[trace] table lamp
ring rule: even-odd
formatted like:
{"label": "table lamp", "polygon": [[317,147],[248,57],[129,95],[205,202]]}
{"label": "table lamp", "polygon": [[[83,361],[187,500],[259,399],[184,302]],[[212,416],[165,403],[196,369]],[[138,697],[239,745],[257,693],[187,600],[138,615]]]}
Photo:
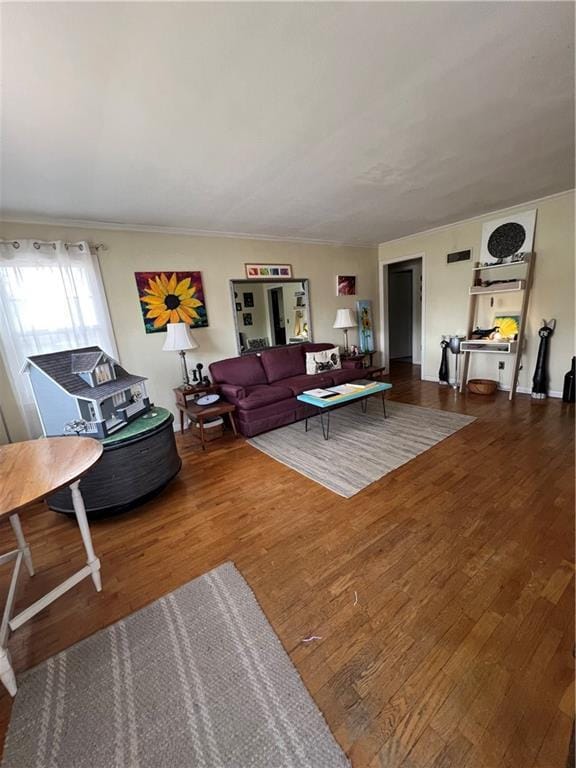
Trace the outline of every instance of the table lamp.
{"label": "table lamp", "polygon": [[192,335],[186,323],[182,322],[177,323],[171,323],[167,325],[167,335],[166,340],[163,346],[163,351],[178,351],[181,358],[181,362],[183,382],[186,386],[191,385],[185,359],[186,350],[198,348],[198,344]]}
{"label": "table lamp", "polygon": [[348,330],[358,325],[355,312],[351,309],[338,309],[337,312],[333,327],[336,328],[342,329],[344,333],[345,343],[344,342],[345,351],[348,351]]}

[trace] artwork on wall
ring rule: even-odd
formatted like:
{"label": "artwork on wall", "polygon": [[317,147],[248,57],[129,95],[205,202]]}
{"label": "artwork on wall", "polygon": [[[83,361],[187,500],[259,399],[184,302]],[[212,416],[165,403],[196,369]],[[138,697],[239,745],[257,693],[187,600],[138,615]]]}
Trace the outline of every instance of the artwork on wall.
{"label": "artwork on wall", "polygon": [[518,253],[532,253],[536,218],[536,208],[499,219],[484,223],[482,229],[481,254],[481,262],[489,264],[510,263],[518,259]]}
{"label": "artwork on wall", "polygon": [[493,327],[498,327],[500,336],[507,339],[513,339],[518,336],[520,323],[520,314],[501,314],[499,315],[495,315],[493,322]]}
{"label": "artwork on wall", "polygon": [[243,325],[246,326],[252,326],[253,324],[253,318],[252,313],[248,312],[244,312],[246,313],[243,313]]}
{"label": "artwork on wall", "polygon": [[238,302],[235,303],[237,313],[242,311],[242,304]]}
{"label": "artwork on wall", "polygon": [[244,306],[247,308],[253,308],[254,306],[254,300],[253,293],[251,292],[247,292],[243,293],[243,298]]}
{"label": "artwork on wall", "polygon": [[359,300],[357,303],[359,342],[361,352],[369,352],[374,351],[374,335],[372,313],[372,302],[369,300]]}
{"label": "artwork on wall", "polygon": [[245,266],[246,277],[249,279],[260,279],[264,278],[268,279],[277,277],[288,278],[292,278],[292,269],[291,265],[281,264],[247,264]]}
{"label": "artwork on wall", "polygon": [[136,272],[135,276],[146,333],[166,332],[166,326],[170,323],[184,322],[193,327],[208,327],[208,322],[201,274],[199,271],[187,272],[167,271],[169,272]]}
{"label": "artwork on wall", "polygon": [[337,296],[351,296],[356,295],[356,276],[337,275]]}

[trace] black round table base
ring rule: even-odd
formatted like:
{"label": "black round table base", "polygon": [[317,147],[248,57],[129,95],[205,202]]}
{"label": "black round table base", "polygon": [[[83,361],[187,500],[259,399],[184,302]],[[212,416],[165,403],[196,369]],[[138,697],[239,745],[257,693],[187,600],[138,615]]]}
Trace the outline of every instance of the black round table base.
{"label": "black round table base", "polygon": [[[181,460],[177,450],[172,426],[173,416],[159,426],[128,439],[104,446],[104,452],[98,462],[83,476],[80,486],[88,518],[94,520],[122,513],[154,497],[177,475],[181,467]],[[52,510],[69,515],[74,514],[70,490],[66,487],[48,497],[48,505]]]}

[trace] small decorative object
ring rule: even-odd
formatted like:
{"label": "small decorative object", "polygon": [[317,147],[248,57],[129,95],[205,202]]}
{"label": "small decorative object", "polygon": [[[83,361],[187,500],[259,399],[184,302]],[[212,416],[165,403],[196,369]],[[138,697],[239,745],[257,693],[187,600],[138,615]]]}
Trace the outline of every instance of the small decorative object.
{"label": "small decorative object", "polygon": [[357,356],[358,354],[358,349],[357,345],[353,344],[351,347],[350,352],[351,356]]}
{"label": "small decorative object", "polygon": [[188,272],[136,272],[135,275],[146,333],[165,332],[168,325],[182,322],[194,327],[207,327],[208,323],[201,275],[200,271]]}
{"label": "small decorative object", "polygon": [[335,328],[342,329],[344,333],[344,347],[345,351],[348,351],[348,331],[350,328],[357,327],[357,321],[354,313],[352,309],[338,309],[336,317],[333,326]]}
{"label": "small decorative object", "polygon": [[337,296],[352,296],[356,295],[356,276],[337,275]]}
{"label": "small decorative object", "polygon": [[549,378],[548,365],[549,340],[555,329],[556,321],[554,318],[549,321],[542,319],[542,325],[538,332],[540,340],[535,370],[533,378],[532,399],[545,399],[548,395]]}
{"label": "small decorative object", "polygon": [[64,434],[72,434],[79,435],[88,431],[88,423],[83,419],[76,419],[66,423],[64,426]]}
{"label": "small decorative object", "polygon": [[247,279],[259,279],[288,278],[292,278],[292,269],[291,265],[283,264],[255,264],[247,263],[245,266],[245,271]]}
{"label": "small decorative object", "polygon": [[575,403],[576,386],[575,382],[576,372],[576,357],[572,357],[571,369],[566,373],[564,379],[563,394],[562,398],[565,403]]}
{"label": "small decorative object", "polygon": [[370,352],[374,351],[374,339],[372,313],[372,302],[369,300],[358,300],[356,304],[357,308],[359,332],[359,343],[361,352]]}
{"label": "small decorative object", "polygon": [[498,386],[498,382],[494,380],[484,379],[470,379],[467,384],[468,391],[474,394],[485,395],[485,396],[494,394],[496,391]]}
{"label": "small decorative object", "polygon": [[513,340],[518,336],[520,323],[520,314],[510,314],[508,315],[496,315],[494,318],[493,323],[503,338]]}
{"label": "small decorative object", "polygon": [[441,343],[441,362],[439,370],[439,383],[449,385],[449,376],[448,357],[447,353],[449,346],[449,342],[447,338],[443,336]]}
{"label": "small decorative object", "polygon": [[170,323],[167,327],[167,336],[163,347],[163,351],[177,351],[181,357],[182,380],[184,385],[190,385],[190,381],[186,363],[185,355],[187,350],[196,349],[198,345],[185,322],[180,322],[176,323]]}
{"label": "small decorative object", "polygon": [[452,353],[456,356],[455,367],[455,378],[454,382],[453,387],[456,391],[459,387],[459,363],[460,349],[461,341],[466,338],[463,336],[454,335],[449,337],[449,347]]}
{"label": "small decorative object", "polygon": [[270,346],[269,341],[267,337],[259,337],[253,338],[248,340],[248,349],[252,350],[265,349]]}
{"label": "small decorative object", "polygon": [[481,329],[478,327],[474,329],[471,335],[471,339],[476,339],[474,340],[483,339],[488,339],[499,330],[499,326],[495,326],[488,329]]}
{"label": "small decorative object", "polygon": [[241,312],[243,307],[242,308],[242,304],[238,302],[235,303],[237,313],[238,312]]}
{"label": "small decorative object", "polygon": [[253,324],[253,318],[252,313],[248,312],[244,312],[246,313],[243,313],[243,325],[246,326],[252,326]]}
{"label": "small decorative object", "polygon": [[202,372],[204,367],[202,363],[198,363],[195,368],[197,375],[197,380],[201,385],[203,381],[203,376]]}
{"label": "small decorative object", "polygon": [[254,300],[253,293],[251,292],[247,292],[243,293],[243,298],[244,306],[247,308],[253,308],[254,306]]}
{"label": "small decorative object", "polygon": [[536,209],[534,209],[484,223],[482,230],[481,255],[481,261],[488,264],[509,263],[521,253],[532,252],[536,217]]}
{"label": "small decorative object", "polygon": [[212,405],[220,400],[220,394],[207,394],[197,399],[196,402],[198,405],[205,406]]}

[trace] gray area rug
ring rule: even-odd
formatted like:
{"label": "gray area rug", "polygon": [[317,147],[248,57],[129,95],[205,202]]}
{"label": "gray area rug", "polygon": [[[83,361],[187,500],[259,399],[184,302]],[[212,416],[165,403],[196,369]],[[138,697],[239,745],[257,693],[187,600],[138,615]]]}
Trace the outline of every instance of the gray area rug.
{"label": "gray area rug", "polygon": [[340,768],[349,764],[256,601],[252,591],[232,564],[227,563],[21,675],[5,749],[3,768],[219,768]]}
{"label": "gray area rug", "polygon": [[411,460],[474,421],[475,417],[390,401],[386,401],[388,419],[383,419],[381,399],[374,397],[368,401],[367,413],[363,415],[359,402],[333,411],[330,416],[330,437],[328,441],[323,439],[319,416],[309,420],[309,430],[306,434],[304,420],[249,439],[249,443],[273,458],[342,496],[349,498],[393,470]]}

